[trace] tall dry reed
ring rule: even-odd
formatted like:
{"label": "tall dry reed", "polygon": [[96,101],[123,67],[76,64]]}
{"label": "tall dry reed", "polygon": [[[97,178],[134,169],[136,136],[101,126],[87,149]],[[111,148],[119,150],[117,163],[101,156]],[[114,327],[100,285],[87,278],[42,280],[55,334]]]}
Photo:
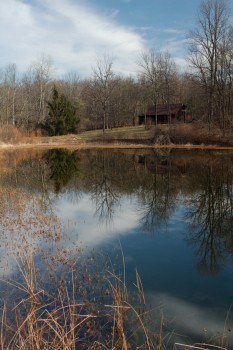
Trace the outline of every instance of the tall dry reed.
{"label": "tall dry reed", "polygon": [[12,301],[4,304],[1,311],[1,323],[0,342],[2,350],[40,350],[44,349],[48,350],[103,349],[125,350],[132,349],[162,349],[162,336],[150,333],[147,324],[149,313],[146,307],[146,303],[141,281],[138,273],[136,271],[134,301],[133,305],[129,294],[126,281],[125,266],[122,273],[116,273],[111,263],[104,264],[104,271],[94,271],[93,266],[77,269],[75,265],[70,266],[70,270],[66,280],[61,281],[52,288],[45,288],[46,282],[43,286],[41,278],[41,272],[37,270],[33,256],[24,257],[20,255],[16,259],[21,278],[17,280],[7,280],[8,285],[12,288],[21,293],[20,301],[12,303]]}

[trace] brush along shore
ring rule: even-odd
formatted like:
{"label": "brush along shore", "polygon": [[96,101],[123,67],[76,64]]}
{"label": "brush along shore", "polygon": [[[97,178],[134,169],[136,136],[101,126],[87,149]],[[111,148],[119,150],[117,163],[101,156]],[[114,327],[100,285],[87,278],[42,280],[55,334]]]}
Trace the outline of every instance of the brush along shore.
{"label": "brush along shore", "polygon": [[[1,332],[0,337],[1,349],[10,350],[36,350],[41,349],[54,350],[65,350],[86,349],[93,350],[110,349],[118,350],[143,349],[152,350],[165,348],[163,341],[163,328],[158,328],[158,332],[152,331],[150,314],[146,305],[142,284],[137,271],[134,285],[135,289],[134,298],[130,297],[125,278],[125,266],[121,273],[115,271],[111,262],[101,261],[104,267],[101,271],[81,258],[72,262],[70,258],[57,261],[56,258],[51,259],[50,267],[47,266],[50,273],[49,279],[44,280],[40,277],[45,275],[36,267],[33,255],[26,255],[19,254],[15,260],[21,275],[15,280],[5,279],[5,283],[11,288],[11,300],[5,300],[4,304],[0,306],[0,326]],[[61,277],[57,279],[57,273]],[[67,272],[64,273],[64,266]]]}
{"label": "brush along shore", "polygon": [[43,136],[27,135],[14,128],[10,127],[7,133],[0,130],[0,149],[19,148],[55,148],[59,147],[74,148],[164,148],[186,148],[229,149],[233,149],[233,134],[230,130],[223,136],[222,132],[217,128],[213,128],[210,133],[208,127],[204,124],[199,123],[195,124],[184,124],[164,125],[152,126],[145,128],[145,126],[124,127],[104,130],[94,130],[61,136]]}

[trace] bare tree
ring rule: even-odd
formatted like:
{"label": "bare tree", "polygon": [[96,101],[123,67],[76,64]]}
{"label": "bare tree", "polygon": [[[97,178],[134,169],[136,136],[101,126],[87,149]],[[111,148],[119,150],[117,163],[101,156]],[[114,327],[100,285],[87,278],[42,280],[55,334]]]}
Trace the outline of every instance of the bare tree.
{"label": "bare tree", "polygon": [[[138,80],[140,88],[139,105],[140,111],[144,114],[145,118],[145,130],[147,127],[147,114],[148,104],[150,101],[151,91],[151,87],[146,78],[146,77],[141,74],[140,74],[138,78]],[[156,104],[157,106],[157,101]],[[157,120],[157,115],[156,118]]]}
{"label": "bare tree", "polygon": [[161,78],[162,84],[161,89],[161,93],[163,101],[168,107],[168,122],[170,125],[171,121],[171,110],[170,106],[173,101],[175,95],[176,87],[177,69],[175,63],[168,52],[167,52],[162,55],[161,54],[159,58],[160,64],[159,62],[161,73]]}
{"label": "bare tree", "polygon": [[32,63],[29,69],[29,73],[33,87],[34,95],[34,100],[36,111],[37,119],[38,123],[43,121],[46,114],[46,108],[45,110],[46,102],[46,96],[47,92],[48,84],[52,78],[53,69],[52,64],[52,60],[50,56],[42,55],[38,60]]}
{"label": "bare tree", "polygon": [[17,74],[17,69],[16,64],[12,63],[14,64],[8,64],[5,68],[1,73],[1,121],[2,123],[11,124],[15,125],[16,103],[16,92],[18,87]]}
{"label": "bare tree", "polygon": [[151,100],[154,106],[155,110],[155,124],[157,124],[157,107],[158,101],[161,95],[161,74],[162,74],[160,62],[160,55],[157,55],[154,50],[150,50],[150,51],[142,53],[138,61],[138,64],[142,78],[142,79],[146,85],[147,83],[150,87],[151,92],[148,100]]}
{"label": "bare tree", "polygon": [[113,118],[112,122],[114,127],[118,127],[128,125],[134,125],[135,121],[135,117],[138,115],[139,109],[139,104],[141,91],[141,87],[138,81],[132,77],[121,77],[118,81],[117,89],[114,89],[111,99],[110,113]]}
{"label": "bare tree", "polygon": [[[141,81],[144,86],[149,94],[147,97],[147,104],[150,100],[152,102],[155,110],[155,124],[157,124],[157,104],[161,102],[168,104],[168,109],[170,109],[170,104],[173,98],[175,89],[174,90],[175,79],[177,74],[175,64],[171,57],[167,52],[163,54],[156,54],[154,50],[150,50],[149,52],[143,52],[138,60],[138,64],[140,68]],[[168,122],[171,123],[171,117],[170,115]]]}
{"label": "bare tree", "polygon": [[117,85],[118,79],[112,69],[113,63],[112,58],[104,54],[103,58],[97,59],[96,65],[93,69],[93,83],[92,88],[93,98],[95,103],[94,104],[96,111],[102,119],[102,123],[103,133],[106,131],[104,130],[110,127],[111,123],[109,110],[110,108],[110,99],[113,93],[113,92]]}
{"label": "bare tree", "polygon": [[232,126],[232,94],[233,72],[233,41],[232,37],[233,33],[233,28],[229,28],[229,33],[226,37],[219,49],[218,56],[218,64],[216,84],[216,97],[217,107],[220,119],[220,125],[223,131],[223,134],[225,134],[226,126],[226,122],[230,121]]}
{"label": "bare tree", "polygon": [[76,71],[68,71],[70,72],[66,73],[60,85],[61,91],[63,86],[65,95],[66,95],[68,99],[74,103],[76,102],[77,97],[79,97],[81,92],[81,88],[80,77]]}
{"label": "bare tree", "polygon": [[215,115],[216,117],[215,102],[216,94],[217,90],[218,76],[223,67],[223,54],[226,58],[226,46],[229,36],[229,23],[230,9],[225,0],[202,0],[199,10],[197,21],[197,27],[189,33],[189,53],[188,60],[191,65],[193,72],[199,79],[203,87],[207,103],[207,108],[209,131]]}

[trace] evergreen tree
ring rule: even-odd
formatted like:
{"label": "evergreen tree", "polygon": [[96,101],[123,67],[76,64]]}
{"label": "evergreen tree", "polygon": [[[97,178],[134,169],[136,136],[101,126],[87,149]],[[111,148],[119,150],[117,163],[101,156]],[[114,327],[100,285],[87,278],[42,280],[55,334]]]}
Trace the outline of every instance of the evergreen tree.
{"label": "evergreen tree", "polygon": [[76,133],[79,122],[79,119],[77,115],[78,108],[71,103],[64,94],[59,95],[59,93],[54,85],[52,100],[48,102],[48,107],[49,111],[46,120],[45,125],[45,129],[50,136],[61,135],[65,135],[69,133]]}

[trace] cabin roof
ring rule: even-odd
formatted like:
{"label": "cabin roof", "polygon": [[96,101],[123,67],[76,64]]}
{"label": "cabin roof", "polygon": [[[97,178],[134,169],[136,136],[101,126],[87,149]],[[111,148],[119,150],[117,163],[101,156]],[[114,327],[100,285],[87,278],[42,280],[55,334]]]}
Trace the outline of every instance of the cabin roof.
{"label": "cabin roof", "polygon": [[[181,111],[186,109],[187,107],[186,105],[182,104],[169,104],[171,105],[163,104],[158,104],[156,108],[157,108],[157,115],[168,115],[169,113],[170,112],[172,114],[176,114]],[[147,111],[147,115],[155,115],[155,106],[150,106]],[[170,111],[169,110],[170,108]]]}

